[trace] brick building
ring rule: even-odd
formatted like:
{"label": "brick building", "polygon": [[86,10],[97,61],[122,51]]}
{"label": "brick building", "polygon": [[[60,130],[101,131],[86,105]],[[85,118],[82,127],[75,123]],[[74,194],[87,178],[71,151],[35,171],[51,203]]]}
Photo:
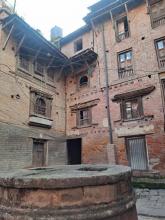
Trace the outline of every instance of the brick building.
{"label": "brick building", "polygon": [[65,109],[64,80],[59,80],[59,68],[68,58],[58,50],[39,33],[33,29],[22,19],[15,14],[11,14],[6,7],[1,7],[0,10],[0,92],[0,169],[6,169],[19,168],[35,166],[44,166],[58,164],[66,164],[67,160],[66,155],[65,120]]}
{"label": "brick building", "polygon": [[165,110],[164,100],[165,70],[165,0],[158,1],[156,0],[147,1],[139,0],[118,1],[103,0],[89,7],[90,13],[84,18],[86,25],[65,37],[61,40],[62,52],[72,59],[73,69],[66,79],[67,95],[67,113],[66,117],[67,125],[67,135],[71,137],[77,136],[81,137],[82,163],[100,163],[115,162],[120,164],[131,165],[134,170],[163,170],[165,167],[165,132],[164,128]]}
{"label": "brick building", "polygon": [[136,170],[158,170],[162,171],[165,167],[165,110],[164,106],[165,72],[165,0],[154,0],[150,1],[136,0],[125,0],[119,1],[111,0],[102,0],[90,7],[90,13],[84,18],[86,25],[61,40],[61,52],[18,16],[12,15],[4,8],[0,8],[0,16],[1,20],[0,27],[0,98],[1,102],[0,111],[0,167],[6,169],[39,166],[50,166],[56,164],[101,163],[115,163],[129,165]]}

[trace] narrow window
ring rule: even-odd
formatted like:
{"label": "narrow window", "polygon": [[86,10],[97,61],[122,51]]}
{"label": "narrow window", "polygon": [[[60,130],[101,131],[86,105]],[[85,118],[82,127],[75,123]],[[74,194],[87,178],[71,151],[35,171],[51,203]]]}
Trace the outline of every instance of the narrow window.
{"label": "narrow window", "polygon": [[142,111],[142,101],[140,97],[139,98],[135,98],[130,100],[123,100],[122,103],[123,119],[126,120],[137,119],[141,117],[143,112]]}
{"label": "narrow window", "polygon": [[120,40],[124,40],[124,39],[129,37],[129,29],[128,20],[126,16],[125,17],[121,19],[116,21],[117,27],[117,40],[122,41]]}
{"label": "narrow window", "polygon": [[42,98],[37,98],[35,104],[35,113],[41,115],[46,116],[46,103],[44,99]]}
{"label": "narrow window", "polygon": [[119,78],[123,78],[128,77],[133,75],[133,71],[132,58],[132,52],[131,50],[129,51],[119,53],[118,58],[118,70]]}
{"label": "narrow window", "polygon": [[83,109],[78,111],[78,126],[84,126],[92,124],[91,123],[91,111],[90,113],[91,109],[87,108],[88,109]]}
{"label": "narrow window", "polygon": [[157,55],[160,69],[161,68],[165,68],[165,38],[164,38],[160,40],[158,40],[156,41],[156,45]]}
{"label": "narrow window", "polygon": [[44,74],[44,66],[38,61],[36,61],[34,65],[34,70],[37,75],[43,76]]}
{"label": "narrow window", "polygon": [[83,49],[83,43],[82,39],[80,39],[74,42],[74,52],[77,52]]}
{"label": "narrow window", "polygon": [[[165,105],[165,80],[162,80],[163,95],[164,95],[164,105]],[[165,107],[165,106],[164,107]]]}
{"label": "narrow window", "polygon": [[148,168],[148,164],[147,153],[145,137],[143,136],[138,136],[140,137],[136,137],[126,138],[126,146],[128,158],[129,164],[133,170],[147,170]]}
{"label": "narrow window", "polygon": [[46,155],[45,146],[45,141],[36,139],[34,140],[33,141],[33,156],[32,165],[35,167],[41,167],[46,165],[46,157],[45,153]]}
{"label": "narrow window", "polygon": [[88,76],[84,75],[86,76],[81,76],[79,82],[79,86],[81,87],[89,85],[88,84]]}

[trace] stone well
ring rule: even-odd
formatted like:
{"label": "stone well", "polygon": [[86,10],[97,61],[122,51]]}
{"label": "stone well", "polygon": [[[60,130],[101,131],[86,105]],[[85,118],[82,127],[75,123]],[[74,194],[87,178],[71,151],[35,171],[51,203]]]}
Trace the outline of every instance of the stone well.
{"label": "stone well", "polygon": [[136,210],[134,193],[131,186],[131,172],[128,167],[120,166],[94,165],[83,165],[79,166],[59,166],[52,168],[42,168],[26,170],[22,170],[10,173],[0,173],[0,219],[7,220],[69,220],[137,220],[137,215]]}

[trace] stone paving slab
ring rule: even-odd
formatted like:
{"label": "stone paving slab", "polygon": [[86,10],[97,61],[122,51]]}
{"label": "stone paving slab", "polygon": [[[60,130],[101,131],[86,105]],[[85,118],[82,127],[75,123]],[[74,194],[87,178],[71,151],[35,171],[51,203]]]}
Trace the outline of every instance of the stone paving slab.
{"label": "stone paving slab", "polygon": [[140,216],[139,215],[138,220],[165,220],[165,218],[161,218],[149,217],[144,216]]}
{"label": "stone paving slab", "polygon": [[[137,210],[139,215],[145,216],[159,218],[160,216],[160,218],[165,220],[165,190],[158,190],[140,189],[136,189],[137,199]],[[148,219],[150,220],[151,220],[153,219],[152,218]],[[148,220],[147,218],[146,219],[147,220]],[[145,220],[145,217],[144,219]]]}

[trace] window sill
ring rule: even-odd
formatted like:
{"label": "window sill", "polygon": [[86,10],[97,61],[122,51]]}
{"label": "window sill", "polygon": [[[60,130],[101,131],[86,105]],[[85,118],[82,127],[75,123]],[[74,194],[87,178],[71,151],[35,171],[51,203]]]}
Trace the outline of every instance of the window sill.
{"label": "window sill", "polygon": [[37,115],[30,115],[29,120],[29,125],[41,127],[50,128],[52,127],[52,124],[53,120],[49,118],[44,117]]}
{"label": "window sill", "polygon": [[145,115],[147,116],[142,116],[138,118],[128,119],[120,119],[113,122],[115,123],[127,123],[131,122],[140,121],[142,120],[147,121],[154,118],[154,115]]}
{"label": "window sill", "polygon": [[76,129],[80,129],[87,128],[95,126],[98,126],[98,123],[94,123],[92,124],[87,125],[77,126],[72,128],[73,130]]}

